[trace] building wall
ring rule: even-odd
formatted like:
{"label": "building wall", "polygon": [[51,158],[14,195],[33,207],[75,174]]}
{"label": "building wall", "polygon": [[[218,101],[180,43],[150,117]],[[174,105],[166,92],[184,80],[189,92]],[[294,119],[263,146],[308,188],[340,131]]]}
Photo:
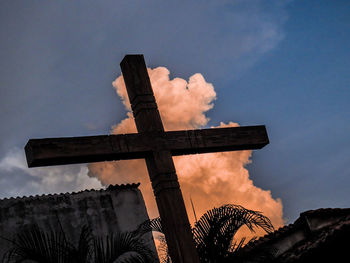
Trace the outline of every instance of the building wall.
{"label": "building wall", "polygon": [[[91,227],[94,235],[99,236],[108,234],[119,231],[131,231],[136,229],[138,225],[148,219],[148,216],[142,195],[136,184],[131,185],[121,185],[111,186],[106,190],[94,190],[72,193],[14,198],[0,200],[0,236],[8,239],[12,239],[16,233],[26,226],[36,223],[44,230],[52,229],[59,230],[61,226],[71,241],[76,243],[79,237],[82,226],[86,224]],[[10,246],[9,242],[0,237],[0,259]],[[155,251],[155,248],[151,232],[145,238],[148,245]]]}

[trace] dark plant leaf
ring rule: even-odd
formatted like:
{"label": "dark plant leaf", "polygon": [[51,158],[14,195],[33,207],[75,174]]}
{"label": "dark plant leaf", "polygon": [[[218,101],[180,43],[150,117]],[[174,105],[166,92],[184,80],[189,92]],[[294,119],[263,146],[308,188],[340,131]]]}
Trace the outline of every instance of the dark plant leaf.
{"label": "dark plant leaf", "polygon": [[236,205],[225,205],[218,208],[211,209],[204,214],[195,225],[193,229],[193,234],[196,245],[201,261],[202,262],[224,262],[230,258],[241,249],[244,244],[245,239],[240,240],[238,243],[233,241],[235,235],[242,226],[247,226],[250,231],[255,232],[255,228],[260,228],[269,233],[273,231],[273,227],[269,219],[261,214],[260,212],[246,209],[244,207]]}
{"label": "dark plant leaf", "polygon": [[152,250],[145,245],[142,239],[140,239],[138,235],[136,235],[132,232],[124,232],[120,233],[112,234],[105,237],[94,239],[94,247],[95,257],[94,262],[105,263],[114,263],[118,258],[118,262],[134,262],[147,263],[154,262],[156,256]]}

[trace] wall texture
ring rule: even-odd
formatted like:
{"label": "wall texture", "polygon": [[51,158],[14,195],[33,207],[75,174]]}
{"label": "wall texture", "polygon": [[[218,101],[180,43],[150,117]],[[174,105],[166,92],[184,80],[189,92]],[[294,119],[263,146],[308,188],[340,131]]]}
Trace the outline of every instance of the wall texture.
{"label": "wall texture", "polygon": [[[76,242],[78,240],[82,226],[87,224],[92,228],[93,234],[98,236],[105,235],[118,231],[131,231],[136,229],[140,223],[144,222],[148,217],[143,198],[137,184],[130,184],[128,185],[120,185],[110,186],[105,190],[87,190],[75,193],[71,193],[14,198],[4,199],[0,200],[0,236],[5,238],[12,239],[14,235],[24,227],[36,223],[43,229],[47,230],[51,228],[59,230],[61,225],[64,231],[72,242]],[[0,237],[0,259],[10,246],[9,242]],[[155,247],[151,232],[144,237],[150,247],[155,251]]]}

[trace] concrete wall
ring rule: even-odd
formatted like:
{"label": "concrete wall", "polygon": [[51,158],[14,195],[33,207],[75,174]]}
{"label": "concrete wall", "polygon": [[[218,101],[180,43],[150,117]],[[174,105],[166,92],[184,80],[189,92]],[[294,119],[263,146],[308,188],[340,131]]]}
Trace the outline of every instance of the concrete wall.
{"label": "concrete wall", "polygon": [[[76,242],[79,237],[81,228],[84,224],[88,224],[93,230],[93,234],[99,236],[108,234],[119,231],[131,231],[136,229],[139,224],[145,221],[148,217],[143,198],[140,191],[137,187],[139,185],[129,185],[111,186],[106,190],[94,190],[72,193],[14,198],[0,200],[0,236],[10,239],[12,239],[16,233],[26,226],[36,223],[43,229],[60,229],[59,221],[70,241]],[[0,260],[11,244],[0,237]],[[155,251],[155,247],[151,233],[145,236],[147,244]]]}

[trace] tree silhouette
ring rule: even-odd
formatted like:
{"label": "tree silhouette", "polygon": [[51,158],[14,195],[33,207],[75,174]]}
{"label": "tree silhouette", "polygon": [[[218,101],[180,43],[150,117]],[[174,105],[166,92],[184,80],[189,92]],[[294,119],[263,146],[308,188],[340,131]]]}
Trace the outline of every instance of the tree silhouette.
{"label": "tree silhouette", "polygon": [[[269,233],[275,230],[274,229],[269,219],[260,212],[246,209],[243,206],[227,204],[218,208],[214,208],[206,212],[196,223],[192,230],[195,243],[201,262],[206,263],[212,263],[221,262],[219,263],[238,261],[239,257],[239,252],[246,240],[246,238],[242,238],[241,240],[233,240],[237,232],[242,226],[246,226],[250,231],[254,233],[256,228],[260,228]],[[164,263],[171,261],[168,254],[164,238],[160,238],[161,244],[160,248],[161,260]],[[163,231],[160,218],[155,218],[149,222],[149,227],[154,231],[163,233]],[[257,237],[253,237],[249,242],[254,241]]]}

